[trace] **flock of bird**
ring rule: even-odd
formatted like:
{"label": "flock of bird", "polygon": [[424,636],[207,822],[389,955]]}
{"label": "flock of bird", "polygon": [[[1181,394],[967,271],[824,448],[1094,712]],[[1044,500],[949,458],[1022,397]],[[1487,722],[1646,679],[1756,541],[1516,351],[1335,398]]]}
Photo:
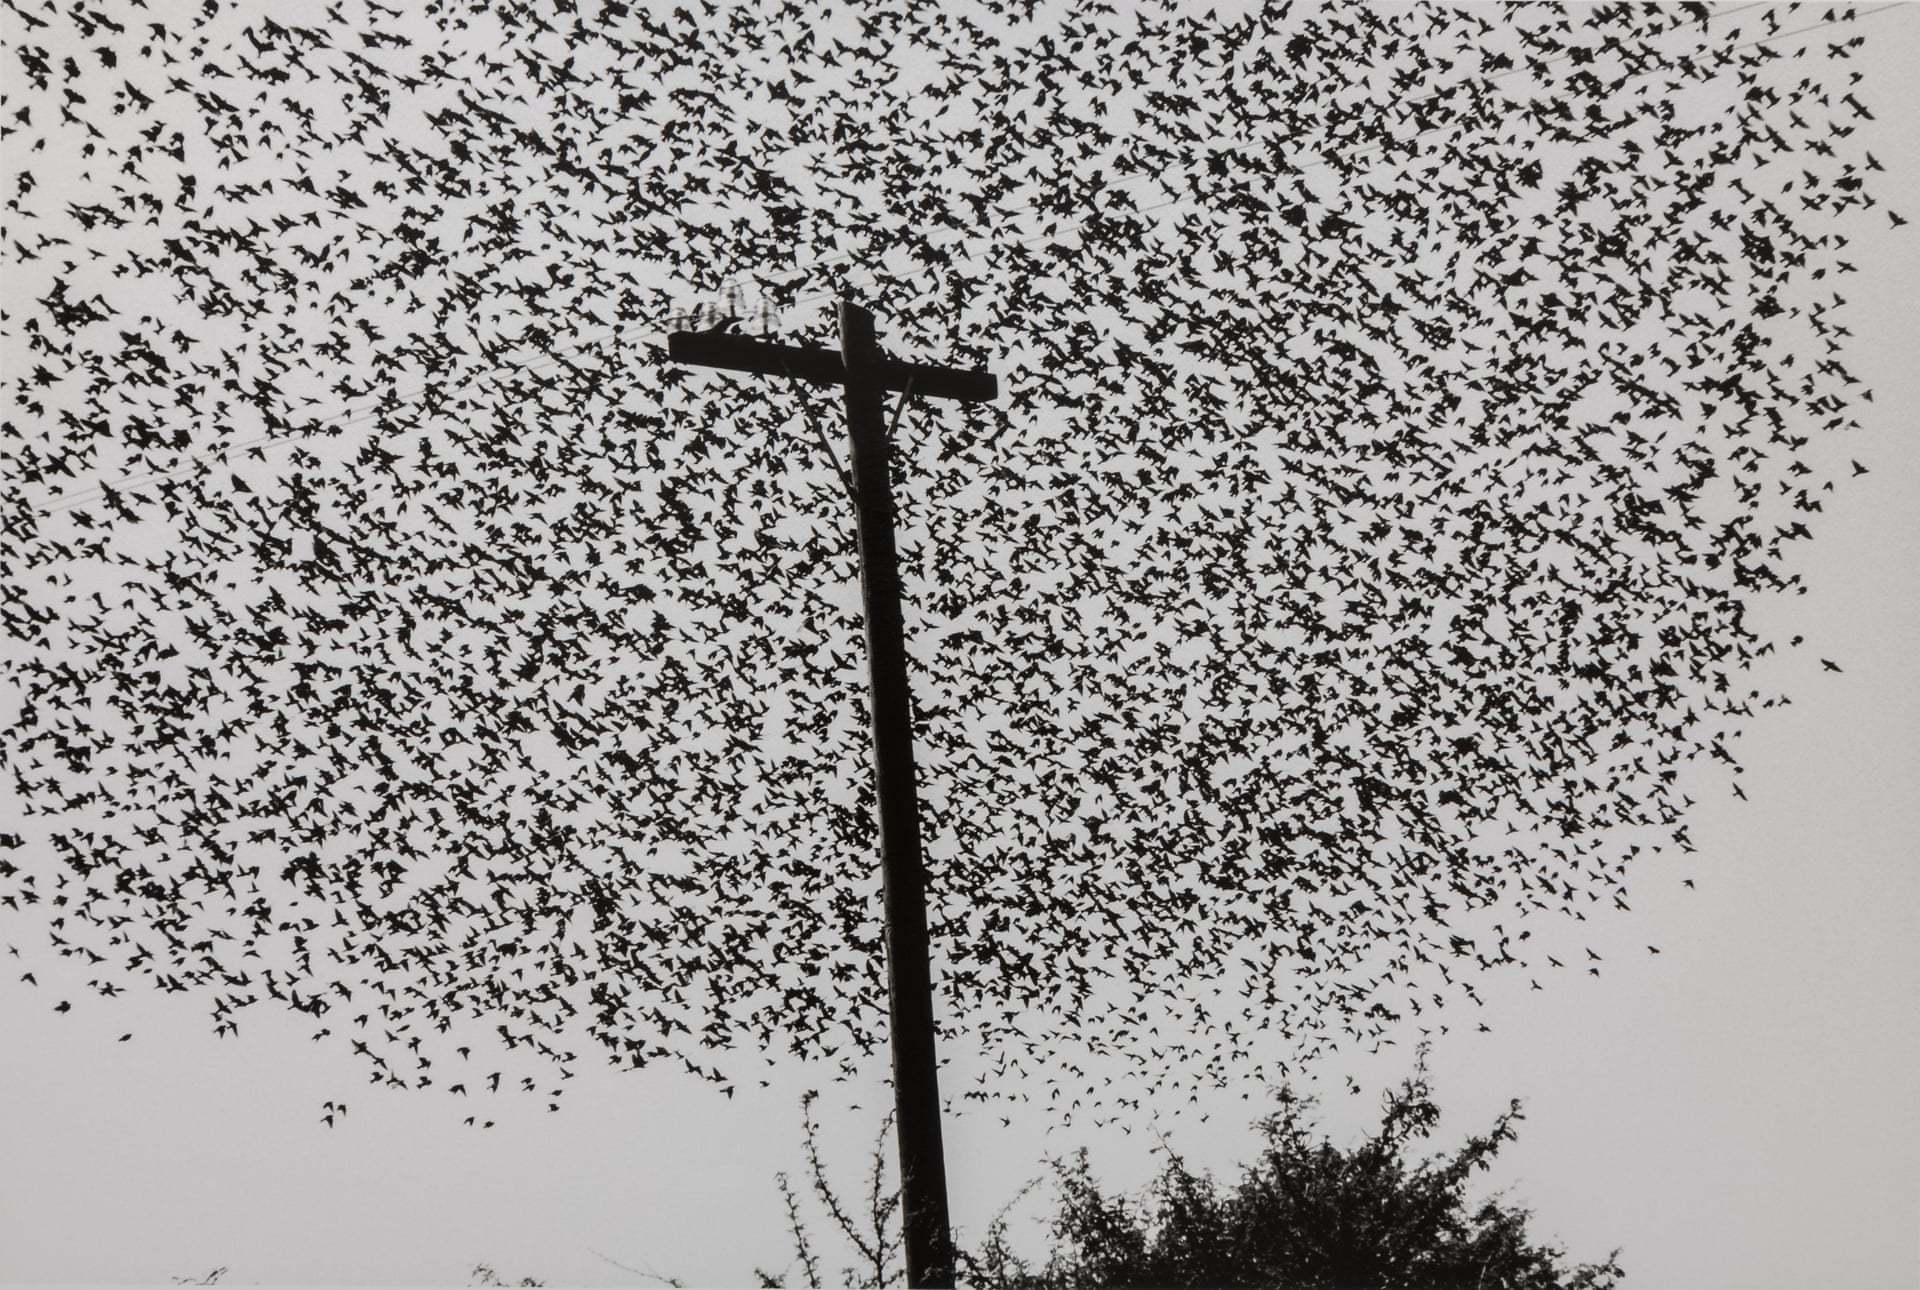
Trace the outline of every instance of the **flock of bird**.
{"label": "flock of bird", "polygon": [[[0,923],[22,943],[29,925],[101,996],[135,982],[205,996],[222,1033],[256,1004],[298,1009],[387,1086],[536,1091],[553,1108],[584,1051],[626,1067],[675,1062],[732,1088],[743,1048],[854,1063],[885,1040],[886,1007],[852,520],[810,419],[838,420],[827,393],[673,367],[658,335],[694,296],[745,289],[794,341],[834,344],[824,301],[849,291],[873,307],[895,352],[1000,374],[998,405],[909,407],[896,437],[897,491],[942,1042],[980,1068],[958,1097],[1027,1096],[1041,1079],[1061,1108],[1113,1115],[1139,1100],[1095,1071],[1118,1053],[1153,1087],[1273,1073],[1336,1042],[1381,1042],[1474,1000],[1486,970],[1558,970],[1541,918],[1613,910],[1650,857],[1685,848],[1690,761],[1721,759],[1770,696],[1743,675],[1773,649],[1758,608],[1802,588],[1792,558],[1834,493],[1829,439],[1868,394],[1841,362],[1852,244],[1903,220],[1876,204],[1852,7],[1266,5],[1235,19],[1167,6],[856,3],[335,3],[284,21],[220,0],[195,8],[4,0],[10,35],[0,134],[8,159],[0,620],[8,685]],[[469,1074],[475,1044],[500,1052],[499,1071]]]}

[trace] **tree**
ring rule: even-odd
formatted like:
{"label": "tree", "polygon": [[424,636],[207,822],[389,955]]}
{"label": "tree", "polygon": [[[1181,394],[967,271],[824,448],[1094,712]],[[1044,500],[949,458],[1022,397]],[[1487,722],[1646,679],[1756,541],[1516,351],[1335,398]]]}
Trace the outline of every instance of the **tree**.
{"label": "tree", "polygon": [[1145,1206],[1105,1196],[1094,1180],[1084,1151],[1059,1167],[1060,1205],[1053,1224],[1056,1247],[1037,1271],[999,1242],[978,1261],[981,1285],[1027,1290],[1120,1286],[1285,1287],[1289,1290],[1476,1290],[1487,1285],[1535,1290],[1605,1290],[1622,1275],[1616,1252],[1601,1264],[1564,1267],[1564,1251],[1535,1243],[1527,1234],[1527,1211],[1491,1200],[1473,1208],[1463,1190],[1473,1169],[1486,1167],[1519,1116],[1517,1105],[1486,1136],[1474,1138],[1452,1155],[1410,1166],[1402,1155],[1409,1139],[1426,1137],[1430,1123],[1404,1117],[1434,1113],[1423,1089],[1410,1088],[1388,1106],[1379,1134],[1350,1152],[1310,1140],[1296,1102],[1263,1124],[1264,1152],[1233,1189],[1224,1191],[1171,1155]]}
{"label": "tree", "polygon": [[342,2],[309,26],[218,3],[142,25],[50,0],[29,13],[4,102],[10,154],[29,160],[8,197],[9,373],[0,581],[8,692],[0,901],[112,995],[130,980],[205,996],[221,1032],[269,1000],[364,1054],[375,1083],[449,1089],[448,1052],[496,1036],[551,1107],[584,1048],[621,1067],[674,1060],[724,1083],[743,1044],[850,1062],[885,1024],[848,543],[799,393],[741,409],[645,340],[688,302],[750,284],[798,339],[827,331],[808,304],[858,289],[904,348],[998,369],[1011,397],[926,435],[904,420],[898,462],[942,1022],[1004,1071],[1086,1085],[1084,1057],[1122,1052],[1153,1080],[1252,1074],[1475,994],[1478,973],[1535,959],[1524,917],[1624,903],[1638,861],[1686,842],[1686,767],[1770,704],[1740,673],[1776,645],[1756,610],[1799,587],[1790,557],[1835,487],[1814,436],[1851,425],[1837,280],[1862,229],[1878,226],[1846,5],[1794,28],[1775,12],[1656,7],[1267,6],[1246,17],[1019,5],[653,6]]}
{"label": "tree", "polygon": [[[1284,1287],[1289,1290],[1611,1290],[1623,1274],[1616,1251],[1600,1264],[1566,1266],[1563,1251],[1528,1236],[1529,1212],[1495,1197],[1476,1204],[1467,1195],[1472,1178],[1490,1168],[1502,1145],[1515,1139],[1523,1111],[1517,1099],[1489,1130],[1451,1152],[1415,1161],[1409,1153],[1432,1136],[1441,1117],[1426,1073],[1424,1046],[1413,1075],[1383,1097],[1380,1127],[1355,1147],[1342,1148],[1312,1132],[1312,1100],[1280,1087],[1277,1110],[1258,1123],[1260,1150],[1231,1188],[1195,1171],[1165,1142],[1166,1165],[1140,1200],[1106,1194],[1095,1179],[1086,1150],[1054,1163],[1056,1202],[1050,1226],[1051,1247],[1037,1267],[1015,1251],[1009,1237],[1009,1215],[1020,1196],[999,1212],[974,1250],[963,1252],[964,1284],[995,1290],[1090,1290],[1097,1287]],[[813,1193],[861,1257],[832,1283],[878,1290],[899,1280],[889,1228],[893,1211],[880,1184],[885,1153],[875,1145],[868,1211],[853,1219],[826,1178],[808,1105],[803,1104],[806,1153]],[[821,1286],[821,1262],[787,1177],[778,1177],[805,1286]],[[760,1272],[762,1285],[783,1285],[780,1277]]]}
{"label": "tree", "polygon": [[[864,1205],[857,1207],[844,1203],[827,1178],[811,1109],[818,1093],[810,1091],[802,1097],[803,1144],[811,1192],[825,1210],[837,1235],[853,1247],[856,1263],[841,1267],[835,1285],[883,1287],[903,1278],[904,1266],[901,1259],[903,1239],[898,1231],[901,1202],[899,1191],[885,1186],[888,1175],[886,1141],[892,1127],[894,1111],[887,1111],[873,1149]],[[802,1275],[808,1288],[821,1286],[821,1261],[808,1234],[799,1195],[786,1172],[775,1175]],[[783,1286],[782,1276],[755,1268],[756,1281],[763,1287]]]}

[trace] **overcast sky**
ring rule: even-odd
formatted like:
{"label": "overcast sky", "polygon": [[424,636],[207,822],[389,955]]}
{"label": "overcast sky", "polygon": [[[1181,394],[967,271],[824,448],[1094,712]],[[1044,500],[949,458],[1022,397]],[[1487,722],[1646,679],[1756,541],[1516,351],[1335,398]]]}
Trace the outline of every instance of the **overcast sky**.
{"label": "overcast sky", "polygon": [[[1755,679],[1791,692],[1795,705],[1762,715],[1744,741],[1746,802],[1702,774],[1692,856],[1667,858],[1636,876],[1634,909],[1574,933],[1609,959],[1610,972],[1532,993],[1524,980],[1488,979],[1484,1013],[1456,1016],[1432,1050],[1443,1146],[1485,1128],[1511,1096],[1526,1099],[1527,1119],[1492,1177],[1581,1259],[1622,1247],[1630,1285],[1657,1287],[1905,1286],[1920,1283],[1920,1027],[1920,878],[1913,861],[1920,830],[1920,688],[1911,676],[1920,609],[1919,327],[1920,244],[1892,235],[1858,251],[1865,273],[1841,287],[1853,306],[1850,366],[1876,393],[1843,452],[1871,470],[1820,521],[1801,558],[1811,592],[1776,611],[1810,644]],[[663,1069],[617,1074],[586,1065],[560,1114],[509,1116],[487,1134],[465,1129],[441,1099],[366,1088],[334,1130],[318,1122],[321,1100],[364,1085],[364,1069],[346,1052],[309,1042],[311,1023],[258,1009],[235,1038],[214,1039],[199,1000],[140,995],[59,1015],[10,969],[0,977],[0,1274],[7,1283],[161,1282],[225,1265],[233,1282],[346,1285],[463,1283],[475,1262],[557,1283],[646,1284],[619,1263],[700,1284],[738,1284],[790,1261],[774,1171],[799,1172],[799,1094],[819,1086],[833,1164],[849,1191],[859,1186],[887,1096],[877,1065],[864,1083],[832,1085],[827,1072],[780,1064],[734,1098]],[[1048,1131],[1043,1108],[966,1108],[946,1124],[954,1219],[966,1240],[1053,1154],[1088,1145],[1100,1178],[1136,1186],[1154,1169],[1148,1132]],[[1889,169],[1888,203],[1920,212],[1920,8],[1868,18],[1861,66],[1877,112],[1870,147]],[[1413,1055],[1406,1042],[1379,1055],[1335,1058],[1317,1072],[1327,1129],[1347,1139],[1371,1123],[1380,1089],[1406,1073]],[[1224,1170],[1251,1147],[1252,1103],[1205,1092],[1164,1130],[1192,1162]],[[965,1053],[950,1053],[949,1090],[970,1074]],[[0,920],[0,942],[28,943],[24,924]],[[80,980],[78,966],[49,965],[42,979]]]}

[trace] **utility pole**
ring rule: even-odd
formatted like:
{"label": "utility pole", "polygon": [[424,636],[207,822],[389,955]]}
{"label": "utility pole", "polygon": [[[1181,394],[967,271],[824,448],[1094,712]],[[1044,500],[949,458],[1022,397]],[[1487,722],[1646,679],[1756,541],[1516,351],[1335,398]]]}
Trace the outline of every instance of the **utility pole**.
{"label": "utility pole", "polygon": [[871,733],[879,822],[896,1120],[908,1286],[951,1288],[954,1284],[954,1258],[944,1170],[925,902],[925,875],[919,832],[909,695],[883,400],[887,390],[976,403],[997,398],[997,379],[990,373],[906,363],[884,357],[876,346],[873,317],[866,309],[843,298],[838,313],[841,350],[777,344],[720,330],[670,334],[667,351],[673,361],[842,386],[848,426],[870,677]]}

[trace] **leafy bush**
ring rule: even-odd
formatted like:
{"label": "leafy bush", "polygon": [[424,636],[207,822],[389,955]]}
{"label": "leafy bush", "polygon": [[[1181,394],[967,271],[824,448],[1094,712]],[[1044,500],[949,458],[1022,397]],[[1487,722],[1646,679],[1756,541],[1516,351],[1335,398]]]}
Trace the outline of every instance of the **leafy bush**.
{"label": "leafy bush", "polygon": [[[1009,1203],[991,1223],[978,1249],[962,1252],[963,1283],[998,1290],[1080,1290],[1084,1287],[1281,1287],[1304,1290],[1609,1290],[1623,1277],[1616,1250],[1603,1263],[1566,1267],[1563,1251],[1528,1237],[1528,1211],[1493,1198],[1475,1206],[1465,1192],[1472,1175],[1489,1167],[1503,1143],[1514,1140],[1522,1112],[1516,1100],[1488,1131],[1452,1152],[1412,1162],[1408,1151],[1432,1135],[1441,1114],[1431,1095],[1423,1050],[1414,1075],[1384,1097],[1380,1128],[1351,1150],[1315,1138],[1308,1119],[1314,1103],[1281,1089],[1279,1109],[1259,1123],[1260,1152],[1230,1188],[1191,1168],[1169,1147],[1164,1169],[1139,1199],[1108,1195],[1094,1179],[1086,1150],[1053,1165],[1058,1198],[1051,1224],[1052,1248],[1036,1267],[1013,1250],[1008,1239]],[[822,1175],[809,1106],[805,1121],[814,1190],[861,1254],[863,1267],[844,1269],[842,1283],[878,1289],[900,1279],[885,1226],[895,1211],[879,1199],[879,1147],[865,1222],[855,1225]],[[792,1188],[783,1174],[780,1181],[807,1286],[819,1286],[819,1261],[807,1239]],[[783,1284],[762,1271],[763,1286]]]}

